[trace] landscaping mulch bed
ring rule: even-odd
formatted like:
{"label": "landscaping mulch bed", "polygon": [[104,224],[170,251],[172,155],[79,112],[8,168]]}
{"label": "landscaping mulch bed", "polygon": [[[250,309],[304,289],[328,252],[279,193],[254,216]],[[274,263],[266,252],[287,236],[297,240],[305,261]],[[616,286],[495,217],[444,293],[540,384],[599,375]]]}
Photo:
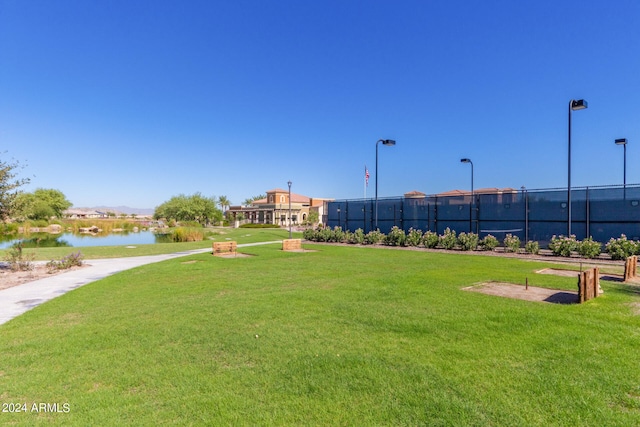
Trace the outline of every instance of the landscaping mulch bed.
{"label": "landscaping mulch bed", "polygon": [[463,288],[463,290],[483,293],[485,294],[523,300],[544,302],[560,304],[571,304],[579,302],[578,293],[569,291],[528,286],[502,282],[487,282]]}
{"label": "landscaping mulch bed", "polygon": [[44,264],[34,264],[32,270],[22,271],[12,271],[7,263],[0,262],[0,290],[6,289],[8,288],[37,280],[77,269],[83,267],[72,267],[71,269],[50,271]]}

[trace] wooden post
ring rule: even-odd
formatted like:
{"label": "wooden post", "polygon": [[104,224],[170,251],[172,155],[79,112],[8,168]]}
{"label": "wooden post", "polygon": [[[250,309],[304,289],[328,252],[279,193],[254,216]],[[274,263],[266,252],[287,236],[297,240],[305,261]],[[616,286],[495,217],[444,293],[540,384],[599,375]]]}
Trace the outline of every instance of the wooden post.
{"label": "wooden post", "polygon": [[625,261],[625,266],[624,281],[630,280],[636,278],[637,276],[637,261],[638,257],[636,255],[628,257],[627,257]]}
{"label": "wooden post", "polygon": [[579,295],[579,302],[582,303],[597,297],[601,291],[599,283],[599,268],[596,267],[579,273],[578,289]]}

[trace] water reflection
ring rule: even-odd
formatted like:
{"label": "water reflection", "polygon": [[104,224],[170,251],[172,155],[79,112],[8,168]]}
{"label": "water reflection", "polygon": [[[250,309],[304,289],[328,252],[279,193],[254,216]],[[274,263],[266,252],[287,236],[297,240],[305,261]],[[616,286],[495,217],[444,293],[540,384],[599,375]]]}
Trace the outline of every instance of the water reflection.
{"label": "water reflection", "polygon": [[156,234],[150,231],[140,231],[142,232],[129,233],[125,232],[106,235],[81,234],[65,233],[54,235],[46,233],[33,233],[28,236],[21,239],[15,236],[0,236],[0,249],[5,249],[10,247],[16,243],[22,241],[25,248],[52,247],[72,247],[136,245],[162,243],[167,243],[171,242],[171,238],[167,235],[163,234]]}
{"label": "water reflection", "polygon": [[[25,248],[40,248],[61,247],[68,247],[72,246],[68,241],[64,240],[61,236],[51,235],[47,233],[38,233],[38,236],[31,235],[29,238],[21,239],[22,245]],[[14,243],[8,242],[9,247]]]}

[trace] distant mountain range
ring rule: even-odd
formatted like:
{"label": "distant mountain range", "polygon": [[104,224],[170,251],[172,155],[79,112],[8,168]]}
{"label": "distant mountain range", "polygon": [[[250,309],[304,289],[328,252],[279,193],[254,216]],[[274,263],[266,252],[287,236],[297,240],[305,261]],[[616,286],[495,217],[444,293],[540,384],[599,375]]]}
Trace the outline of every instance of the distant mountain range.
{"label": "distant mountain range", "polygon": [[117,214],[125,214],[129,215],[133,214],[140,215],[154,215],[154,209],[137,208],[133,208],[126,206],[117,206],[113,207],[101,206],[95,207],[89,207],[87,208],[83,207],[73,208],[78,209],[85,209],[98,211],[103,212],[113,212]]}

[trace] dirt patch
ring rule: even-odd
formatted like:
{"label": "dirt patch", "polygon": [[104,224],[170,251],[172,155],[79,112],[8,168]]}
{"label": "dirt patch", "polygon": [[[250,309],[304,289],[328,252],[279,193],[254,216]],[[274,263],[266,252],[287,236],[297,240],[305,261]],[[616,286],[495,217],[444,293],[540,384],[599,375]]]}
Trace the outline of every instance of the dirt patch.
{"label": "dirt patch", "polygon": [[48,268],[44,265],[34,265],[32,270],[24,271],[12,271],[7,264],[0,263],[0,290],[5,289],[22,284],[38,280],[44,278],[81,268],[76,266],[65,270],[57,270],[52,273],[50,273]]}
{"label": "dirt patch", "polygon": [[[536,271],[536,273],[541,274],[554,275],[564,277],[573,277],[577,279],[580,271],[576,270],[569,270],[559,269],[548,268]],[[614,274],[600,273],[600,280],[619,282],[623,282],[623,276],[621,275]]]}
{"label": "dirt patch", "polygon": [[478,292],[491,295],[530,301],[535,301],[562,304],[571,304],[579,302],[578,293],[569,291],[536,287],[502,282],[487,282],[463,288],[463,290]]}
{"label": "dirt patch", "polygon": [[253,255],[241,253],[237,252],[238,253],[220,253],[215,255],[216,258],[228,259],[239,258],[245,258],[252,257]]}

